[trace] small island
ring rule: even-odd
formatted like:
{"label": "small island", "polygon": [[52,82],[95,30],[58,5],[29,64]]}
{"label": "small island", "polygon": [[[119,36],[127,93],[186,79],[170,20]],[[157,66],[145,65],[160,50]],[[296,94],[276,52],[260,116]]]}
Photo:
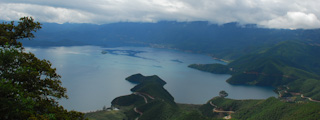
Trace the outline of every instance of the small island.
{"label": "small island", "polygon": [[172,62],[183,63],[183,62],[177,59],[173,60],[171,60]]}
{"label": "small island", "polygon": [[102,51],[101,54],[107,54],[109,52],[105,51]]}

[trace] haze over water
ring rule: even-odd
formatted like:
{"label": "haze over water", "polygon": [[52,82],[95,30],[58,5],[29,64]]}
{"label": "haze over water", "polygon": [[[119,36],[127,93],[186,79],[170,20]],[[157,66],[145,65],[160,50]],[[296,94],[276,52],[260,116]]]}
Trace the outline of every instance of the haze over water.
{"label": "haze over water", "polygon": [[[84,112],[102,109],[103,106],[110,106],[113,99],[119,96],[124,95],[131,94],[130,89],[135,85],[126,81],[125,78],[131,75],[138,73],[145,75],[157,75],[168,83],[164,86],[172,95],[177,103],[182,103],[203,104],[213,97],[218,95],[219,91],[224,90],[229,93],[228,98],[239,99],[263,99],[276,95],[271,87],[263,87],[239,85],[231,85],[225,82],[231,75],[221,75],[198,71],[187,67],[190,64],[196,63],[200,64],[209,63],[224,63],[217,61],[206,55],[187,53],[181,51],[143,47],[131,47],[105,48],[94,46],[75,46],[71,47],[61,47],[39,48],[33,48],[29,47],[25,49],[31,52],[41,59],[47,59],[57,68],[57,72],[61,75],[62,86],[66,87],[69,98],[60,100],[60,104],[69,110],[75,110]],[[107,54],[102,54],[101,51],[107,51]]]}

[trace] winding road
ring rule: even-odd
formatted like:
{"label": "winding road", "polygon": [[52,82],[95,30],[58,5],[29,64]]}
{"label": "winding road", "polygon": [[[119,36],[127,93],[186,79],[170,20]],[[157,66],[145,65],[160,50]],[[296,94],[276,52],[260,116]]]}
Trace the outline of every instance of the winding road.
{"label": "winding road", "polygon": [[[137,95],[143,97],[144,100],[147,105],[148,101],[147,97],[153,100],[156,99],[154,97],[146,93],[138,92],[133,92],[134,95]],[[135,120],[139,120],[139,117],[141,117],[143,114],[143,112],[139,111],[135,106],[133,110],[140,115],[140,116],[136,118]]]}
{"label": "winding road", "polygon": [[134,95],[137,95],[143,97],[143,98],[146,104],[147,102],[148,104],[148,101],[146,97],[145,96],[138,92],[133,92]]}
{"label": "winding road", "polygon": [[224,117],[224,119],[231,119],[232,117],[231,118],[231,113],[236,113],[233,111],[226,111],[216,110],[217,106],[212,103],[212,101],[208,102],[211,103],[209,104],[215,108],[212,110],[213,112],[222,113],[228,113],[229,115]]}
{"label": "winding road", "polygon": [[315,102],[320,102],[320,101],[316,100],[311,99],[313,98],[307,97],[306,97],[302,94],[301,93],[301,98],[306,98],[310,101]]}
{"label": "winding road", "polygon": [[[135,106],[133,110],[137,113],[140,114],[140,118],[143,114],[141,111],[137,110],[137,108]],[[139,120],[139,117],[138,117],[134,120]]]}

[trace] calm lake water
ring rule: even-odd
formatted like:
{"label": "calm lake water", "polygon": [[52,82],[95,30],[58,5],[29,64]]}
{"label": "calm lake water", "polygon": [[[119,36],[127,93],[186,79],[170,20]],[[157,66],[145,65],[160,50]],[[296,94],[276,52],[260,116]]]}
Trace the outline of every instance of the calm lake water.
{"label": "calm lake water", "polygon": [[[116,97],[123,95],[130,94],[130,89],[135,85],[126,81],[125,78],[133,74],[140,73],[144,75],[157,75],[168,83],[164,86],[173,96],[176,102],[181,103],[203,104],[213,97],[218,95],[219,91],[224,90],[229,93],[228,98],[241,99],[263,99],[272,96],[276,96],[271,87],[244,86],[242,85],[231,85],[225,82],[231,75],[221,75],[198,71],[187,67],[191,63],[223,63],[205,55],[195,54],[172,50],[143,47],[131,47],[105,48],[94,46],[74,46],[72,47],[61,47],[39,48],[33,48],[29,47],[25,50],[33,52],[38,58],[50,60],[53,66],[57,68],[57,72],[62,76],[62,80],[63,86],[67,88],[67,92],[69,99],[63,99],[59,100],[61,105],[70,110],[75,110],[84,112],[102,109],[103,106],[110,106],[111,101]],[[107,51],[107,54],[102,54],[101,51]]]}

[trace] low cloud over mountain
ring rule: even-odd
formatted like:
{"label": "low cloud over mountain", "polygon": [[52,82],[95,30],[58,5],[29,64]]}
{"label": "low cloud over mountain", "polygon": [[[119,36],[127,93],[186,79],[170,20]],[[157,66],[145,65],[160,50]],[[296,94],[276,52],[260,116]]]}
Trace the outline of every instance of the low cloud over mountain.
{"label": "low cloud over mountain", "polygon": [[241,24],[256,24],[259,26],[269,28],[279,28],[294,29],[301,28],[305,29],[320,28],[320,11],[319,6],[320,0],[306,0],[304,1],[298,0],[219,0],[137,0],[57,0],[53,1],[49,0],[2,0],[0,3],[0,15],[2,20],[16,20],[23,16],[32,16],[40,22],[68,23],[86,23],[101,24],[125,21],[134,22],[155,22],[163,20],[190,21],[207,21],[220,24],[232,22],[238,22]]}

